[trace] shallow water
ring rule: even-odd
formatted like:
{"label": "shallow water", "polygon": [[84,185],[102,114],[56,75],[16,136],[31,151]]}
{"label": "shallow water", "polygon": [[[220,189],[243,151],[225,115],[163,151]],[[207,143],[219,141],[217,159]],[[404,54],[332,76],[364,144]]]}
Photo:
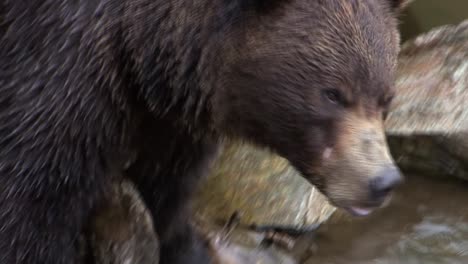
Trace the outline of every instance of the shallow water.
{"label": "shallow water", "polygon": [[[386,208],[378,211],[368,218],[351,219],[338,213],[330,222],[320,228],[313,238],[303,237],[299,242],[296,250],[301,257],[300,263],[311,264],[393,264],[397,263],[408,264],[468,264],[468,184],[464,182],[423,178],[423,177],[407,177],[406,182],[395,195],[390,205]],[[304,247],[309,249],[304,254]]]}

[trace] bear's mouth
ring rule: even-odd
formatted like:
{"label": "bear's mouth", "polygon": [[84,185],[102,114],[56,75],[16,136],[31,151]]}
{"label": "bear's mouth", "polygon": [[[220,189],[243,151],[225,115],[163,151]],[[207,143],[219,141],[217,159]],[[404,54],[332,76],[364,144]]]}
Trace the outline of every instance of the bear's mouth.
{"label": "bear's mouth", "polygon": [[389,205],[393,195],[389,194],[384,200],[381,204],[373,206],[351,206],[341,207],[344,209],[349,213],[354,216],[362,217],[367,216],[374,212],[376,210],[380,208],[383,208]]}
{"label": "bear's mouth", "polygon": [[356,207],[350,206],[352,207],[345,207],[344,209],[354,216],[362,217],[370,215],[376,208]]}

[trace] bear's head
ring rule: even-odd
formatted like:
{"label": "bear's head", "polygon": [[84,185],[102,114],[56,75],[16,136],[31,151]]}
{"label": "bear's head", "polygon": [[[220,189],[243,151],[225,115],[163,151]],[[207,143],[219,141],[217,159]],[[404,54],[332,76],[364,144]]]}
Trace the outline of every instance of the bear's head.
{"label": "bear's head", "polygon": [[384,120],[394,93],[394,81],[399,43],[397,15],[406,1],[390,0],[244,0],[243,15],[232,25],[228,42],[222,44],[223,62],[219,69],[220,76],[214,96],[212,109],[217,127],[229,136],[240,138],[271,149],[284,157],[327,196],[332,203],[357,215],[365,215],[388,201],[393,189],[402,181],[402,177],[389,152],[384,131]]}

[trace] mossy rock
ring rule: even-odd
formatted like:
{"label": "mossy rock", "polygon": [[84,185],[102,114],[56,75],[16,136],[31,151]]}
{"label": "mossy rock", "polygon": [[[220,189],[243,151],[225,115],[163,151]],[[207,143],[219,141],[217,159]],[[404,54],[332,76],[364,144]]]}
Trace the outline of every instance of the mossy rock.
{"label": "mossy rock", "polygon": [[399,66],[397,82],[397,96],[394,101],[393,108],[386,123],[386,130],[389,137],[389,145],[396,160],[403,170],[416,172],[421,174],[445,176],[450,175],[463,179],[468,179],[468,32],[468,20],[458,25],[440,27],[409,41],[403,45],[399,60]]}
{"label": "mossy rock", "polygon": [[325,197],[310,184],[284,159],[266,150],[257,148],[253,146],[236,142],[231,142],[226,145],[222,153],[215,163],[212,172],[201,189],[195,204],[198,212],[206,218],[213,219],[228,219],[236,210],[242,214],[241,222],[245,224],[252,224],[283,227],[297,229],[308,229],[327,219],[336,210],[327,201]]}

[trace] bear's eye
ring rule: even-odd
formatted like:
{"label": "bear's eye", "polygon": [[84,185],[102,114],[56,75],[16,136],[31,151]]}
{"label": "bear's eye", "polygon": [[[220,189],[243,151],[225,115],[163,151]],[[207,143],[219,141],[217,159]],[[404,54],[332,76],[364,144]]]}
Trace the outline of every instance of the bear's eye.
{"label": "bear's eye", "polygon": [[325,98],[325,99],[334,104],[339,104],[343,103],[343,98],[339,90],[335,89],[326,89],[328,90],[324,90],[323,94]]}

